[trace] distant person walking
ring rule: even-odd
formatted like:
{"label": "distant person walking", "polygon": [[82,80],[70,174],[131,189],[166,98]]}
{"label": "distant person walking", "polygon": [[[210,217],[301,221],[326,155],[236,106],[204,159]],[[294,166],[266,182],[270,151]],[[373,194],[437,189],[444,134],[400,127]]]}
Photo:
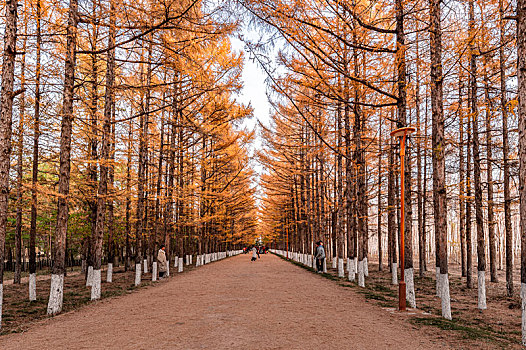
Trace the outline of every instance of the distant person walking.
{"label": "distant person walking", "polygon": [[257,259],[258,254],[257,252],[257,248],[254,246],[252,249],[252,256],[251,261],[256,261]]}
{"label": "distant person walking", "polygon": [[164,276],[167,270],[167,262],[165,250],[165,246],[163,243],[160,248],[158,252],[157,258],[159,274],[159,277],[161,280]]}
{"label": "distant person walking", "polygon": [[316,250],[315,254],[317,271],[319,273],[323,273],[324,265],[324,261],[326,256],[322,241],[318,241],[316,244]]}

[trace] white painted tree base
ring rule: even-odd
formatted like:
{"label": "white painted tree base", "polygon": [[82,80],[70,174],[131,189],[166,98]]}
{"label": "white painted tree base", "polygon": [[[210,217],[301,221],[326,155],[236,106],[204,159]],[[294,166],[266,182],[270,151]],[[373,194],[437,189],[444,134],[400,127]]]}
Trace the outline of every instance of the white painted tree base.
{"label": "white painted tree base", "polygon": [[143,260],[144,270],[144,274],[148,273],[148,260],[146,259]]}
{"label": "white painted tree base", "polygon": [[485,271],[478,271],[478,308],[479,310],[483,310],[487,309],[486,298],[485,276]]}
{"label": "white painted tree base", "polygon": [[183,272],[183,258],[181,258],[183,257],[179,258],[178,268],[178,272],[180,273]]}
{"label": "white painted tree base", "polygon": [[350,268],[350,258],[345,259],[347,260],[346,263],[346,271],[349,272]]}
{"label": "white painted tree base", "polygon": [[337,262],[338,258],[337,257],[333,257],[332,262],[332,269],[336,269],[337,267]]}
{"label": "white painted tree base", "polygon": [[175,256],[174,263],[174,267],[178,267],[178,256]]}
{"label": "white painted tree base", "polygon": [[353,259],[349,259],[350,263],[349,265],[348,276],[348,280],[352,282],[354,282],[356,278],[355,260],[354,257]]}
{"label": "white painted tree base", "polygon": [[363,259],[362,261],[358,261],[358,285],[361,287],[365,287],[365,283],[364,268],[364,264]]}
{"label": "white painted tree base", "polygon": [[368,261],[367,257],[365,257],[363,261],[364,261],[364,276],[367,277],[369,276]]}
{"label": "white painted tree base", "polygon": [[48,302],[47,313],[49,315],[55,315],[61,312],[63,303],[63,288],[64,274],[57,275],[59,274],[51,274],[51,281],[50,294]]}
{"label": "white painted tree base", "polygon": [[110,283],[112,282],[113,267],[113,263],[108,263],[107,268],[107,282]]}
{"label": "white painted tree base", "polygon": [[404,270],[404,278],[406,285],[406,299],[410,308],[416,308],[416,301],[414,285],[414,279],[413,268],[408,268]]}
{"label": "white painted tree base", "polygon": [[449,282],[448,275],[447,273],[445,274],[440,274],[440,280],[441,298],[442,316],[447,319],[450,320],[452,319],[451,310],[450,297]]}
{"label": "white painted tree base", "polygon": [[343,278],[345,276],[344,267],[344,262],[343,258],[339,258],[338,261],[338,277]]}
{"label": "white painted tree base", "polygon": [[323,273],[327,273],[327,259],[323,259]]}
{"label": "white painted tree base", "polygon": [[36,301],[37,297],[36,288],[36,273],[31,273],[29,276],[29,301]]}
{"label": "white painted tree base", "polygon": [[152,267],[152,281],[157,281],[157,268],[158,270],[157,262],[153,262]]}
{"label": "white painted tree base", "polygon": [[441,297],[442,293],[441,292],[440,270],[440,267],[436,267],[435,275],[436,279],[436,296]]}
{"label": "white painted tree base", "polygon": [[170,267],[168,262],[166,265],[166,271],[165,276],[168,277],[170,276]]}
{"label": "white painted tree base", "polygon": [[86,287],[90,287],[92,286],[93,274],[93,266],[88,266],[88,271],[86,281]]}
{"label": "white painted tree base", "polygon": [[196,266],[195,264],[196,267],[200,266],[200,257],[199,254],[196,258]]}
{"label": "white painted tree base", "polygon": [[137,286],[141,284],[141,264],[139,263],[138,262],[135,266],[135,286]]}
{"label": "white painted tree base", "polygon": [[101,295],[101,270],[99,269],[94,269],[93,272],[93,281],[91,291],[91,300],[96,300],[100,299]]}
{"label": "white painted tree base", "polygon": [[398,269],[397,263],[394,263],[393,261],[392,265],[391,270],[392,268],[392,282],[391,280],[392,285],[398,285],[398,280],[397,267]]}

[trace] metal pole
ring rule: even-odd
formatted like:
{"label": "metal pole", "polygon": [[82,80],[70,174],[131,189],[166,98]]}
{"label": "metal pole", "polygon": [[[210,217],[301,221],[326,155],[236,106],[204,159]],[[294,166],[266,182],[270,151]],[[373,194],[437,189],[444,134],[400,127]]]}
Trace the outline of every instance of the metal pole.
{"label": "metal pole", "polygon": [[406,311],[406,295],[405,272],[404,274],[405,266],[405,153],[406,131],[400,139],[400,155],[401,163],[400,167],[401,179],[401,210],[400,237],[401,237],[400,241],[401,245],[400,250],[400,256],[401,280],[399,284],[399,311]]}
{"label": "metal pole", "polygon": [[289,259],[289,231],[288,233],[289,229],[287,223],[286,224],[286,247],[287,255],[287,259]]}
{"label": "metal pole", "polygon": [[401,279],[399,286],[399,311],[406,311],[406,296],[405,273],[405,201],[405,158],[406,136],[416,131],[415,127],[404,127],[391,131],[391,137],[398,137],[400,142],[400,157],[401,191],[401,212],[400,235],[400,257]]}

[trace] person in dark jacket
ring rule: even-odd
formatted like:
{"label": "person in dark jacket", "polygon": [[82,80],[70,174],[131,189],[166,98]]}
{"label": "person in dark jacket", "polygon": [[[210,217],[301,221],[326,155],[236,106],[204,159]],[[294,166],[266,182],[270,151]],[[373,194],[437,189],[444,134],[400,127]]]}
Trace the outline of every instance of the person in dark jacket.
{"label": "person in dark jacket", "polygon": [[317,271],[319,273],[323,273],[324,264],[325,256],[326,258],[325,252],[322,241],[318,241],[316,244],[316,250],[315,254]]}

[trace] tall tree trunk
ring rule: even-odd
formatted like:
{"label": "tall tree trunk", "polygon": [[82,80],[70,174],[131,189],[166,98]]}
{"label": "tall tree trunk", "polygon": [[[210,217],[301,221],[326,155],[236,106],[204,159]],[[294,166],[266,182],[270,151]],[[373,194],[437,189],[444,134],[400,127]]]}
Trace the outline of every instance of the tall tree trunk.
{"label": "tall tree trunk", "polygon": [[[97,200],[98,182],[98,141],[99,131],[97,110],[99,101],[98,86],[99,73],[98,72],[98,58],[96,53],[90,53],[90,59],[91,69],[90,73],[89,96],[89,109],[90,127],[88,148],[90,161],[88,165],[88,170],[90,185],[90,196],[88,200],[88,204],[90,211],[91,232],[86,242],[87,246],[87,259],[86,286],[92,286],[93,278],[93,271],[96,257],[95,256],[98,214],[97,212],[98,204]],[[91,50],[96,52],[99,32],[99,27],[96,21],[99,15],[98,10],[99,0],[92,0],[92,5],[93,19],[91,25]]]}
{"label": "tall tree trunk", "polygon": [[505,37],[504,16],[504,9],[503,0],[499,0],[499,23],[500,35],[499,58],[500,88],[500,99],[502,118],[503,168],[504,211],[505,230],[506,262],[506,283],[507,295],[513,297],[513,234],[511,222],[511,203],[510,186],[509,153],[508,122],[506,87],[506,76],[504,48]]}
{"label": "tall tree trunk", "polygon": [[[467,288],[473,288],[472,275],[473,268],[472,241],[471,223],[472,225],[471,212],[472,203],[471,192],[472,185],[471,178],[471,141],[472,119],[470,115],[467,121],[466,160],[466,177],[465,186],[466,190],[465,205],[465,217],[466,215],[465,223],[466,227],[465,231],[466,235],[466,284]],[[468,95],[469,105],[471,102],[471,89],[469,89]]]}
{"label": "tall tree trunk", "polygon": [[126,175],[126,194],[125,217],[125,229],[126,231],[125,236],[126,254],[125,271],[131,270],[131,257],[132,255],[130,237],[131,225],[130,221],[131,217],[131,171],[132,143],[132,123],[131,118],[128,124],[128,137],[127,152]]}
{"label": "tall tree trunk", "polygon": [[[24,36],[22,48],[23,53],[21,63],[21,80],[20,82],[22,93],[20,94],[19,107],[18,140],[17,149],[17,164],[16,169],[17,173],[16,208],[16,219],[15,242],[15,267],[13,283],[18,285],[21,281],[22,257],[22,225],[23,203],[22,189],[23,175],[23,143],[25,123],[25,89],[26,83],[25,79],[26,57],[25,52],[26,50],[27,36]],[[27,33],[27,23],[25,33]]]}
{"label": "tall tree trunk", "polygon": [[[350,107],[347,101],[344,106],[344,126],[345,158],[345,192],[346,226],[348,245],[348,255],[350,263],[348,278],[351,282],[355,280],[356,270],[355,268],[356,264],[356,238],[355,234],[356,230],[354,210],[356,202],[354,196],[355,190],[353,184],[352,150],[351,137],[350,114]],[[344,92],[345,100],[348,101],[348,82],[346,78],[344,85]]]}
{"label": "tall tree trunk", "polygon": [[517,49],[518,65],[517,69],[518,75],[518,97],[519,105],[518,109],[519,129],[519,160],[520,164],[519,173],[519,183],[522,185],[519,187],[520,201],[520,214],[521,260],[521,287],[522,309],[522,343],[526,346],[526,186],[524,185],[526,182],[526,0],[517,0]]}
{"label": "tall tree trunk", "polygon": [[101,271],[103,247],[104,226],[106,217],[106,208],[107,202],[110,159],[111,135],[111,123],[114,99],[115,50],[113,49],[115,42],[115,11],[113,2],[112,0],[110,14],[110,24],[108,42],[106,76],[105,99],[102,132],[101,150],[100,159],[100,177],[98,185],[96,230],[94,240],[94,249],[93,276],[91,294],[91,300],[95,300],[100,299],[101,293]]}
{"label": "tall tree trunk", "polygon": [[[141,91],[140,101],[141,105],[141,112],[139,124],[139,150],[137,196],[136,218],[135,253],[135,286],[139,285],[141,282],[141,268],[143,253],[143,243],[144,233],[146,226],[145,220],[146,204],[145,186],[147,178],[147,164],[148,158],[147,153],[148,121],[149,117],[145,106],[144,95],[143,91]],[[144,73],[142,68],[141,71],[141,81],[144,85]],[[143,59],[143,55],[141,51],[141,62]]]}
{"label": "tall tree trunk", "polygon": [[31,202],[30,234],[29,241],[29,301],[36,301],[36,251],[37,207],[37,195],[38,175],[39,153],[40,121],[40,105],[41,95],[40,91],[41,73],[41,45],[42,41],[41,32],[41,0],[37,0],[36,7],[36,47],[35,70],[35,95],[34,106],[33,129],[33,148],[32,171]]}
{"label": "tall tree trunk", "polygon": [[485,276],[486,265],[484,227],[483,218],[482,197],[481,174],[481,167],[478,124],[477,84],[477,70],[474,43],[475,28],[474,27],[474,0],[469,0],[469,22],[470,44],[470,62],[471,104],[470,109],[472,118],[473,160],[474,193],[475,201],[475,214],[477,234],[477,263],[478,297],[478,308],[482,310],[486,309],[486,299]]}
{"label": "tall tree trunk", "polygon": [[461,68],[459,69],[458,96],[459,136],[459,207],[460,217],[459,228],[461,255],[461,276],[466,277],[466,234],[465,193],[465,170],[464,147],[464,118],[462,98],[463,77]]}
{"label": "tall tree trunk", "polygon": [[[412,234],[412,202],[411,189],[410,152],[407,151],[405,155],[405,166],[403,170],[405,174],[405,179],[403,184],[405,192],[405,198],[404,203],[405,209],[404,248],[405,252],[404,257],[404,269],[406,288],[406,296],[410,307],[416,307],[416,302],[414,286],[413,269]],[[406,82],[406,66],[405,51],[406,49],[404,27],[404,13],[403,2],[400,0],[395,0],[396,22],[396,54],[398,97],[397,103],[398,119],[398,128],[407,126],[406,117],[406,105],[407,101]]]}
{"label": "tall tree trunk", "polygon": [[489,79],[487,73],[487,56],[485,56],[484,79],[485,102],[486,106],[485,121],[486,133],[487,177],[487,210],[488,230],[489,242],[490,264],[490,278],[491,282],[498,282],[496,261],[497,257],[496,246],[495,228],[494,207],[493,180],[492,169],[493,156],[492,151],[493,144],[492,143],[491,116],[490,85]]}
{"label": "tall tree trunk", "polygon": [[[355,164],[356,164],[356,197],[355,212],[357,217],[356,222],[356,227],[358,238],[358,285],[365,288],[365,263],[366,253],[365,248],[367,236],[366,215],[367,217],[367,202],[365,158],[362,142],[363,123],[362,122],[362,112],[358,104],[361,98],[361,91],[358,85],[354,83],[354,101],[358,103],[353,104],[354,126]],[[357,50],[354,50],[353,58],[354,60],[354,72],[355,76],[360,76]]]}
{"label": "tall tree trunk", "polygon": [[421,148],[422,148],[421,134],[422,128],[420,110],[420,94],[419,53],[419,37],[417,33],[416,44],[416,54],[417,58],[415,76],[416,85],[415,88],[415,107],[416,113],[417,133],[418,137],[417,141],[417,195],[418,231],[419,253],[419,276],[423,278],[425,270],[424,268],[426,252],[423,222],[422,178],[422,164],[421,160],[422,156]]}
{"label": "tall tree trunk", "polygon": [[70,175],[71,145],[71,140],[73,116],[74,83],[75,75],[76,48],[78,16],[78,4],[77,0],[70,0],[68,19],[66,51],[65,70],[62,107],[61,115],[62,119],[60,145],[60,155],[59,168],[57,222],[55,234],[55,241],[53,253],[53,266],[52,270],[50,294],[47,311],[47,315],[53,315],[61,312],[63,301],[63,285],[65,269],[65,247],[68,223],[69,210],[68,207]]}
{"label": "tall tree trunk", "polygon": [[14,70],[16,51],[17,25],[17,12],[18,0],[7,0],[5,10],[6,10],[2,72],[0,99],[0,329],[1,327],[1,309],[3,302],[3,283],[4,261],[4,250],[7,227],[9,187],[9,176],[11,149],[12,123],[12,113],[14,94],[13,88],[14,82]]}
{"label": "tall tree trunk", "polygon": [[388,222],[387,220],[388,228],[388,236],[390,260],[389,260],[392,276],[392,284],[398,284],[397,279],[397,265],[396,234],[397,230],[395,220],[396,213],[395,196],[395,180],[394,157],[395,148],[394,147],[392,138],[391,137],[388,153]]}
{"label": "tall tree trunk", "polygon": [[[172,113],[169,117],[169,123],[170,128],[169,135],[168,160],[167,169],[167,183],[164,220],[165,224],[165,233],[164,242],[166,246],[166,249],[169,253],[170,240],[174,233],[174,198],[173,198],[176,167],[175,160],[176,162],[176,141],[178,137],[178,129],[180,126],[181,121],[177,119],[179,115],[178,108],[179,108],[177,83],[174,83],[174,95],[172,105]],[[181,213],[180,202],[181,192],[178,188],[177,195],[177,207],[175,215],[176,215],[176,221]],[[170,255],[167,256],[167,261],[170,261]]]}
{"label": "tall tree trunk", "polygon": [[[428,179],[427,174],[427,166],[428,162],[427,151],[427,144],[428,136],[427,132],[428,118],[427,88],[426,89],[425,109],[424,128],[423,127],[424,133],[423,137],[424,143],[423,155],[424,159],[423,172],[423,178],[422,209],[422,230],[424,251],[423,254],[423,267],[424,271],[427,271],[427,245],[426,224],[427,202],[427,183]],[[429,251],[431,250],[429,247]]]}
{"label": "tall tree trunk", "polygon": [[[338,277],[344,277],[343,260],[345,256],[345,231],[343,228],[343,214],[344,210],[343,199],[343,170],[342,165],[343,157],[340,151],[336,156],[336,171],[335,175],[336,179],[336,184],[335,213],[334,217],[336,222],[333,228],[336,232],[332,233],[338,237],[339,246]],[[342,129],[341,106],[339,103],[336,112],[337,123],[337,141],[338,149],[342,151],[342,144],[343,138]],[[322,198],[324,195],[322,192]]]}
{"label": "tall tree trunk", "polygon": [[378,160],[378,183],[377,206],[377,227],[378,249],[378,255],[379,271],[383,271],[383,263],[382,234],[382,196],[381,198],[382,190],[381,192],[382,184],[382,130],[381,117],[380,115],[379,126],[379,139]]}
{"label": "tall tree trunk", "polygon": [[[109,169],[108,180],[108,190],[107,209],[108,213],[106,222],[108,234],[107,252],[108,263],[107,282],[112,282],[113,267],[118,261],[118,256],[117,251],[118,245],[115,240],[115,227],[114,222],[115,218],[114,205],[114,199],[115,193],[114,189],[115,173],[114,169],[115,159],[114,157],[115,153],[115,110],[112,113],[110,151]],[[113,109],[115,109],[115,102],[113,105]]]}
{"label": "tall tree trunk", "polygon": [[447,225],[446,221],[447,211],[446,186],[445,159],[444,121],[443,110],[443,85],[442,62],[441,21],[441,17],[440,0],[430,0],[430,25],[429,29],[430,35],[431,86],[431,98],[433,133],[432,141],[433,181],[433,188],[435,233],[439,238],[440,292],[442,311],[442,316],[447,319],[451,319],[451,313],[449,289],[448,270],[447,231]]}
{"label": "tall tree trunk", "polygon": [[[151,34],[148,41],[148,53],[146,79],[146,88],[144,104],[144,113],[146,114],[145,133],[146,150],[145,153],[145,174],[144,179],[146,188],[144,192],[145,201],[143,220],[143,251],[144,255],[143,259],[144,265],[148,267],[152,252],[151,241],[152,231],[148,225],[150,224],[149,215],[151,207],[151,194],[150,196],[151,188],[151,183],[150,179],[152,171],[151,172],[150,160],[154,157],[150,156],[149,146],[150,130],[149,125],[151,97],[151,89],[150,89],[152,78],[152,60],[153,44]],[[147,273],[146,267],[143,273]]]}
{"label": "tall tree trunk", "polygon": [[[164,142],[164,130],[165,126],[164,109],[161,113],[161,122],[160,126],[161,130],[160,134],[159,155],[157,170],[155,203],[154,224],[154,234],[152,254],[153,261],[152,265],[156,267],[155,269],[152,269],[152,280],[156,280],[157,278],[156,274],[157,270],[157,263],[155,254],[158,243],[158,239],[159,231],[161,224],[161,205],[160,201],[161,193],[163,170]],[[167,254],[169,251],[169,246],[164,248]],[[163,244],[166,240],[166,237],[163,237]],[[167,261],[169,261],[169,253],[167,255]],[[165,98],[163,95],[163,101]]]}
{"label": "tall tree trunk", "polygon": [[107,282],[112,282],[113,266],[117,261],[118,254],[116,255],[118,245],[115,241],[115,227],[114,222],[115,218],[114,213],[114,207],[115,191],[114,187],[115,175],[115,155],[116,133],[116,127],[115,116],[116,112],[115,95],[114,93],[112,99],[111,124],[110,151],[109,162],[108,189],[109,197],[107,201],[108,219],[107,218],[108,236],[108,261]]}

